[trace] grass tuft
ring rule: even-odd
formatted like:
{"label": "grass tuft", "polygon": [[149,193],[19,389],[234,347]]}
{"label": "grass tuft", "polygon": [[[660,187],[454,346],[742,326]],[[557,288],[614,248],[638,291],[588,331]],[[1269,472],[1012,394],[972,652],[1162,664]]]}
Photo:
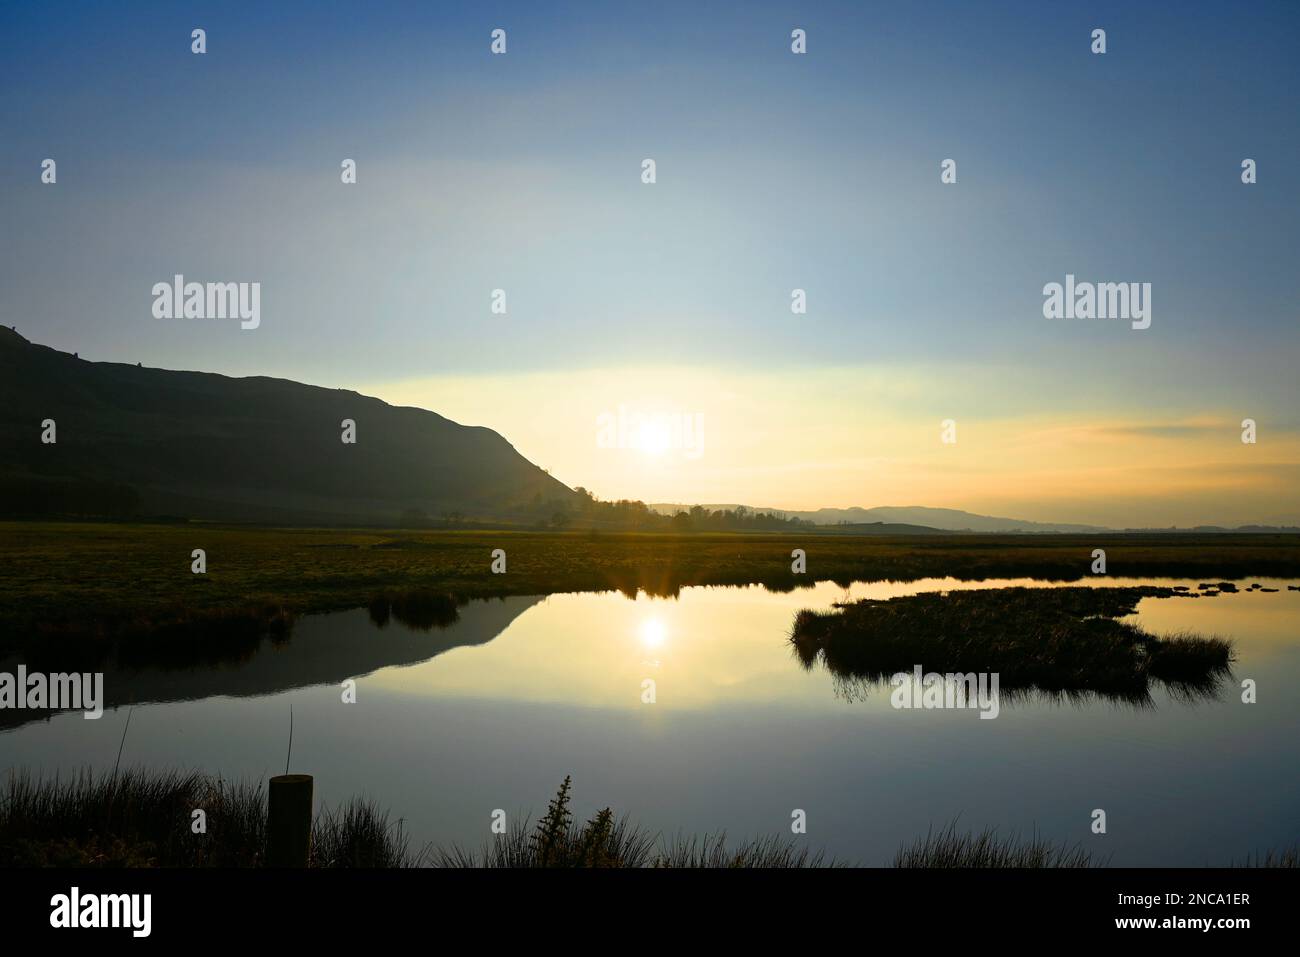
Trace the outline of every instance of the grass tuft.
{"label": "grass tuft", "polygon": [[[37,777],[24,771],[11,771],[0,789],[0,867],[260,867],[265,859],[267,802],[264,788],[192,772],[127,770],[99,775],[86,771],[70,776]],[[421,857],[411,854],[399,821],[395,826],[372,803],[356,799],[337,811],[320,810],[313,823],[312,867],[415,867]],[[195,834],[193,811],[203,810],[207,833]]]}
{"label": "grass tuft", "polygon": [[937,833],[932,832],[899,850],[892,864],[897,868],[1084,868],[1105,866],[1105,861],[1097,859],[1080,845],[1054,844],[1035,835],[1024,839],[1014,834],[1000,837],[992,828],[977,832],[957,832],[955,822]]}
{"label": "grass tuft", "polygon": [[1242,866],[1248,868],[1281,868],[1285,869],[1300,868],[1300,843],[1274,849],[1248,856]]}

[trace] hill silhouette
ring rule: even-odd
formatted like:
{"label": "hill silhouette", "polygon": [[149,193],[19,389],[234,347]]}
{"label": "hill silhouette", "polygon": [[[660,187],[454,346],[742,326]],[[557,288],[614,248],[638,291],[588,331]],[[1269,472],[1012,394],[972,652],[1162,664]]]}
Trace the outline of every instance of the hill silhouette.
{"label": "hill silhouette", "polygon": [[[427,410],[395,406],[358,393],[266,377],[233,378],[211,373],[166,370],[87,360],[30,342],[10,328],[0,326],[0,511],[9,516],[180,516],[207,520],[338,524],[361,522],[393,523],[456,514],[479,520],[513,520],[576,498],[574,492],[520,455],[501,435],[487,428],[463,426]],[[356,421],[356,444],[342,442],[342,420]],[[43,420],[54,419],[56,443],[42,443]]]}

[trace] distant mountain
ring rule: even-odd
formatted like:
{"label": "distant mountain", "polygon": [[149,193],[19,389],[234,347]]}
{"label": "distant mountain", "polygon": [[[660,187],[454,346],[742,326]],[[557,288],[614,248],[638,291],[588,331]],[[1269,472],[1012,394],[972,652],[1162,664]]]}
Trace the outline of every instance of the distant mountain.
{"label": "distant mountain", "polygon": [[851,523],[876,521],[920,524],[944,530],[983,532],[1025,532],[1084,533],[1104,531],[1100,526],[1064,523],[1048,523],[1001,517],[986,516],[955,509],[910,506],[837,509],[820,509],[813,513],[813,520],[821,524]]}
{"label": "distant mountain", "polygon": [[[86,360],[30,342],[6,326],[0,329],[0,514],[170,515],[212,520],[298,523],[397,522],[422,514],[434,519],[453,511],[472,519],[504,519],[549,502],[576,502],[577,494],[520,455],[502,436],[487,428],[463,426],[427,410],[394,406],[359,393],[264,377],[239,378]],[[356,421],[356,444],[342,442],[342,420]],[[43,420],[55,420],[55,444],[42,443]]]}
{"label": "distant mountain", "polygon": [[1296,526],[1252,524],[1232,527],[1209,525],[1202,525],[1190,527],[1180,527],[1152,528],[1148,527],[1123,529],[1127,532],[1150,533],[1167,533],[1171,532],[1186,533],[1231,533],[1240,534],[1244,533],[1273,534],[1283,533],[1290,534],[1300,532],[1300,527]]}
{"label": "distant mountain", "polygon": [[[953,509],[911,506],[899,507],[848,508],[844,509],[824,508],[813,511],[803,511],[768,508],[755,508],[750,511],[767,512],[808,520],[820,525],[862,525],[876,523],[922,526],[931,530],[989,532],[1087,533],[1106,531],[1103,527],[1077,524],[1036,522],[1016,519],[985,516]],[[672,504],[653,504],[652,509],[667,514],[689,506]],[[735,509],[737,505],[704,505],[709,509]]]}
{"label": "distant mountain", "polygon": [[[988,533],[1004,532],[1086,534],[1123,532],[1144,533],[1300,533],[1297,526],[1247,525],[1232,527],[1201,525],[1192,527],[1138,528],[1120,529],[1080,524],[1040,522],[980,515],[959,510],[918,506],[833,509],[829,508],[807,511],[741,506],[735,504],[703,504],[705,509],[734,511],[740,506],[751,511],[810,521],[818,525],[839,527],[863,533],[874,531],[883,534],[917,534],[936,531],[964,531]],[[689,510],[690,504],[657,503],[647,506],[653,511],[669,515],[681,510]]]}
{"label": "distant mountain", "polygon": [[825,533],[840,533],[856,535],[909,535],[946,534],[946,530],[928,526],[898,523],[875,522],[869,523],[858,523],[847,522],[830,525],[824,525],[820,526]]}

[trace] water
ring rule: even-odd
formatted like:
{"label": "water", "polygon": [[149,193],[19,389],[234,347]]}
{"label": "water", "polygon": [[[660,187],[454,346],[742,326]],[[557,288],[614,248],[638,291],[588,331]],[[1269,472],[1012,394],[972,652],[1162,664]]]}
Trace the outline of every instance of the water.
{"label": "water", "polygon": [[[607,805],[666,835],[725,831],[735,838],[788,833],[793,809],[807,812],[807,843],[853,863],[886,864],[900,844],[953,821],[1081,843],[1120,866],[1221,865],[1300,838],[1300,634],[1300,595],[1281,582],[1257,579],[1277,593],[1243,592],[1196,599],[1143,599],[1135,620],[1156,633],[1188,630],[1230,637],[1236,642],[1234,677],[1215,700],[1186,703],[1157,690],[1152,709],[1094,700],[1081,705],[1040,700],[1005,704],[996,720],[979,720],[977,711],[898,711],[890,707],[887,688],[860,701],[845,701],[823,667],[803,671],[786,642],[795,612],[849,598],[888,597],[925,591],[1046,583],[1017,581],[876,583],[843,589],[828,582],[784,595],[753,588],[685,588],[678,599],[627,598],[617,593],[558,595],[472,602],[448,628],[417,632],[393,621],[380,630],[363,610],[301,619],[287,645],[264,645],[248,662],[184,670],[106,674],[110,709],[96,722],[70,712],[33,720],[31,712],[4,712],[0,767],[112,769],[131,702],[135,703],[122,763],[203,770],[257,780],[284,771],[290,707],[294,714],[293,770],[315,774],[318,800],[331,804],[363,792],[403,819],[414,842],[483,844],[495,809],[539,814],[565,774],[574,776],[574,812],[581,817]],[[1089,828],[1093,808],[1107,811],[1108,834],[1094,837]],[[1197,584],[1196,580],[1108,580],[1076,584]],[[1258,704],[1240,703],[1240,680],[1258,682]],[[340,683],[356,678],[356,704],[343,704]],[[644,680],[655,681],[656,703],[642,703]]]}

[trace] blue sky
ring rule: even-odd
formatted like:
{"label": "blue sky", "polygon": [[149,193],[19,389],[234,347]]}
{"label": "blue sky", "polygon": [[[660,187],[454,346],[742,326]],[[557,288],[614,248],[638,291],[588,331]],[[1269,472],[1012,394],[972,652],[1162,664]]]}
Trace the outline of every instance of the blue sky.
{"label": "blue sky", "polygon": [[[492,375],[669,364],[814,377],[820,368],[983,364],[1047,384],[967,396],[969,411],[1158,409],[1166,417],[1245,405],[1294,430],[1300,204],[1291,169],[1300,151],[1300,3],[536,3],[10,4],[0,14],[0,318],[34,340],[92,357],[358,387],[446,374]],[[1054,323],[1042,318],[1042,286],[1072,273],[1082,279],[1153,283],[1153,327],[1136,333],[1122,323]],[[152,284],[180,272],[190,279],[262,282],[262,327],[159,321],[150,314]],[[508,291],[508,316],[489,314],[491,289]],[[508,55],[489,54],[492,28],[508,30]],[[58,185],[38,182],[42,158],[58,160]],[[790,289],[807,289],[808,315],[790,314]],[[790,54],[791,28],[807,29],[809,53]],[[939,162],[957,160],[958,184],[940,185]],[[1242,158],[1258,161],[1259,183],[1240,184]],[[338,182],[343,158],[358,161],[358,184]],[[192,28],[207,30],[208,54],[190,54]],[[1108,53],[1089,52],[1092,28],[1107,29]],[[658,183],[639,182],[642,158],[656,159]]]}

